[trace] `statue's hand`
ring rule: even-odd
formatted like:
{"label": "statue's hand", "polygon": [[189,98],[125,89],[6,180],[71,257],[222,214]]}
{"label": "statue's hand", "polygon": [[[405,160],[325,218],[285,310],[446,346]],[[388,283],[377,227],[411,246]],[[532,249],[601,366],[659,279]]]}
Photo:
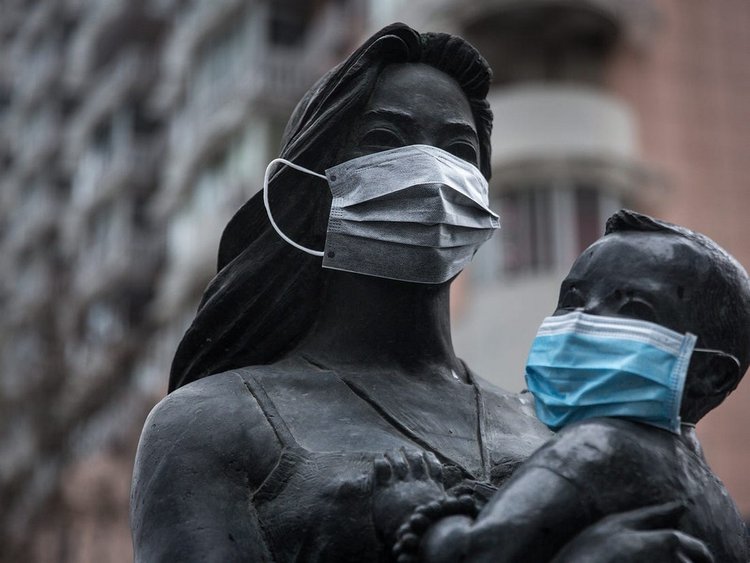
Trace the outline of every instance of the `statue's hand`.
{"label": "statue's hand", "polygon": [[641,563],[645,561],[657,561],[667,563],[713,563],[714,559],[703,542],[676,529],[678,521],[685,509],[684,505],[677,501],[634,510],[609,516],[588,527],[565,546],[551,563]]}
{"label": "statue's hand", "polygon": [[378,532],[384,539],[388,548],[395,543],[396,533],[399,527],[419,505],[425,504],[433,500],[444,498],[446,494],[442,483],[442,466],[433,453],[402,449],[386,453],[382,458],[375,459],[373,477],[373,519]]}

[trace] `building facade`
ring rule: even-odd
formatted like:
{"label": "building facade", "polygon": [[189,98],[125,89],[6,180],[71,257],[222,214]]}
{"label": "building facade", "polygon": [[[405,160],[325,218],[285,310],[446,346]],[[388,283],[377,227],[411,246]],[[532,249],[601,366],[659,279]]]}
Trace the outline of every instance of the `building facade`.
{"label": "building facade", "polygon": [[260,187],[265,165],[277,149],[285,122],[297,100],[312,83],[346,54],[362,34],[367,5],[356,1],[204,1],[59,0],[3,2],[0,24],[0,298],[4,313],[0,325],[0,408],[4,414],[0,430],[0,561],[132,561],[127,515],[130,476],[137,437],[146,414],[165,392],[171,357],[215,268],[219,236],[232,213]]}

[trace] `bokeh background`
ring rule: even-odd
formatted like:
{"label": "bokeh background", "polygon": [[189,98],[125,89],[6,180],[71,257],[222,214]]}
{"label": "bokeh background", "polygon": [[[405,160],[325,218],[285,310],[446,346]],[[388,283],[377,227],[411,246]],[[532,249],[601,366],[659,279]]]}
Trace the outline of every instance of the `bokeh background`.
{"label": "bokeh background", "polygon": [[[215,268],[219,234],[235,210],[260,188],[265,164],[274,157],[287,116],[305,89],[371,32],[392,21],[405,21],[418,29],[456,32],[476,44],[494,68],[495,78],[490,97],[494,112],[492,200],[504,227],[453,286],[454,340],[459,353],[480,374],[514,391],[522,388],[525,353],[539,323],[555,306],[557,286],[577,254],[601,234],[606,216],[624,205],[705,232],[750,267],[750,61],[750,1],[731,0],[0,0],[0,561],[123,562],[132,560],[127,511],[131,472],[140,429],[149,410],[164,394],[172,355]],[[750,382],[746,382],[698,427],[708,458],[743,512],[750,515]]]}

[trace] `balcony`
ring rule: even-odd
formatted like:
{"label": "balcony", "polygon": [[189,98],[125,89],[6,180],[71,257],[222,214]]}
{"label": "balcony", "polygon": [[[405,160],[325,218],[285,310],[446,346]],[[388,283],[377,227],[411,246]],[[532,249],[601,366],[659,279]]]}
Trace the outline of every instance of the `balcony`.
{"label": "balcony", "polygon": [[327,69],[319,67],[313,63],[302,53],[296,50],[270,49],[259,61],[257,67],[259,86],[258,91],[259,103],[283,111],[288,111],[295,106],[301,97]]}
{"label": "balcony", "polygon": [[149,287],[153,282],[153,278],[163,256],[163,249],[159,240],[139,232],[123,239],[118,239],[104,248],[82,251],[75,258],[73,275],[75,299],[79,307],[83,307],[90,302],[103,296],[121,294],[127,287]]}
{"label": "balcony", "polygon": [[524,178],[526,184],[534,184],[534,178],[544,179],[588,176],[604,189],[610,188],[621,193],[629,191],[647,181],[650,173],[639,162],[636,120],[629,108],[617,98],[601,91],[583,86],[541,83],[492,90],[488,98],[495,116],[492,138],[493,162],[496,178],[501,184],[504,180],[517,184],[516,179]]}
{"label": "balcony", "polygon": [[404,21],[422,24],[428,22],[456,33],[470,33],[478,27],[494,28],[498,34],[504,23],[518,29],[523,27],[523,21],[539,23],[548,15],[555,14],[553,25],[559,30],[565,28],[576,33],[582,30],[575,28],[581,14],[587,14],[598,21],[599,31],[608,34],[613,30],[631,44],[640,46],[652,38],[658,26],[660,15],[654,0],[474,0],[470,2],[456,2],[452,0],[414,0],[404,7]]}
{"label": "balcony", "polygon": [[65,87],[74,92],[82,92],[95,86],[100,68],[118,57],[120,51],[133,48],[154,49],[166,24],[160,17],[139,2],[129,2],[125,0],[98,0],[83,12],[85,17],[79,24],[79,29],[67,54],[67,66],[64,81]]}
{"label": "balcony", "polygon": [[16,266],[14,274],[15,284],[12,290],[13,298],[9,300],[4,314],[6,320],[10,326],[20,326],[48,320],[43,317],[49,314],[49,308],[54,298],[55,280],[48,256],[40,249],[36,249],[32,255],[23,258]]}
{"label": "balcony", "polygon": [[244,4],[239,0],[217,0],[210,2],[198,2],[192,7],[183,9],[182,13],[178,12],[175,21],[174,30],[167,39],[161,63],[163,74],[151,100],[152,107],[161,112],[168,112],[169,108],[175,106],[184,94],[184,88],[198,48],[203,41],[226,22],[237,16]]}
{"label": "balcony", "polygon": [[130,195],[152,186],[157,176],[157,164],[161,153],[160,145],[157,141],[150,140],[115,148],[110,157],[105,159],[95,167],[87,178],[80,177],[79,181],[86,182],[87,186],[79,190],[74,201],[78,213],[83,216],[93,213],[98,208],[119,197],[125,192]]}
{"label": "balcony", "polygon": [[35,252],[46,252],[47,240],[56,228],[60,219],[61,202],[47,185],[39,185],[34,187],[17,184],[23,186],[14,199],[14,213],[7,218],[16,228],[11,228],[5,241],[5,251],[10,256],[18,256]]}
{"label": "balcony", "polygon": [[96,126],[105,118],[119,107],[123,106],[132,93],[150,76],[151,65],[149,60],[142,56],[141,50],[133,49],[125,53],[102,72],[98,83],[81,106],[81,110],[71,119],[71,124],[67,133],[64,160],[68,166],[73,166],[82,155]]}
{"label": "balcony", "polygon": [[151,314],[158,323],[166,323],[182,314],[188,304],[198,299],[209,281],[216,274],[216,256],[222,231],[237,206],[227,206],[212,212],[205,212],[184,218],[182,226],[173,224],[169,235],[169,255],[163,269],[159,280],[155,299],[151,308]]}
{"label": "balcony", "polygon": [[52,39],[48,39],[33,49],[33,54],[23,59],[24,63],[14,70],[14,98],[19,101],[19,108],[27,111],[34,107],[44,98],[48,96],[54,98],[57,94],[53,87],[57,80],[63,63],[60,46]]}
{"label": "balcony", "polygon": [[166,164],[165,183],[158,207],[157,215],[166,215],[176,206],[193,177],[206,161],[224,148],[229,139],[246,125],[253,115],[274,113],[286,115],[305,91],[319,75],[318,69],[310,65],[297,53],[276,50],[256,60],[248,59],[246,68],[241,75],[236,75],[222,84],[216,84],[211,91],[202,90],[200,97],[193,97],[189,103],[171,123],[169,135],[169,159]]}
{"label": "balcony", "polygon": [[[10,143],[15,144],[16,164],[16,169],[20,179],[25,180],[31,176],[39,173],[41,164],[51,162],[54,154],[59,150],[60,142],[63,133],[61,121],[55,111],[47,107],[43,107],[32,111],[28,114],[19,112],[13,115],[14,122],[9,124],[17,133],[10,138]],[[44,172],[49,172],[49,168],[43,168]]]}
{"label": "balcony", "polygon": [[85,18],[79,22],[79,30],[67,53],[68,62],[65,83],[69,89],[76,91],[85,89],[87,82],[93,78],[94,62],[97,57],[97,39],[107,28],[117,21],[127,5],[126,0],[104,0],[97,3],[94,8],[83,12]]}

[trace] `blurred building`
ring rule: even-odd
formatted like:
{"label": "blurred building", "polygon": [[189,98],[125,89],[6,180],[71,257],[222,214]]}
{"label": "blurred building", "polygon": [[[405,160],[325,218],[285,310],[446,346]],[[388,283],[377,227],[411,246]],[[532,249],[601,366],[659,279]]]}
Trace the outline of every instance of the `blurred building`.
{"label": "blurred building", "polygon": [[233,212],[258,189],[267,161],[276,150],[289,113],[305,89],[353,48],[361,36],[366,14],[362,1],[130,0],[4,1],[0,18],[0,286],[0,374],[0,561],[127,561],[132,559],[127,518],[128,494],[135,444],[146,413],[165,392],[170,359],[215,268],[219,235]]}
{"label": "blurred building", "polygon": [[[743,96],[750,85],[750,67],[743,58],[750,48],[750,5],[743,0],[478,0],[461,2],[433,0],[5,0],[0,20],[0,436],[0,561],[129,561],[132,557],[127,519],[128,492],[135,445],[146,413],[164,393],[171,356],[214,269],[220,233],[233,212],[259,188],[265,165],[275,154],[288,114],[306,88],[352,49],[369,32],[396,19],[426,29],[456,32],[476,44],[495,69],[492,197],[504,227],[455,285],[455,338],[457,350],[476,371],[510,389],[521,389],[525,353],[539,323],[555,306],[558,283],[577,254],[600,234],[606,217],[624,204],[705,232],[750,266],[750,193],[745,187],[750,118]],[[749,445],[742,428],[750,401],[747,382],[702,427],[709,458],[745,511],[750,513]]]}

